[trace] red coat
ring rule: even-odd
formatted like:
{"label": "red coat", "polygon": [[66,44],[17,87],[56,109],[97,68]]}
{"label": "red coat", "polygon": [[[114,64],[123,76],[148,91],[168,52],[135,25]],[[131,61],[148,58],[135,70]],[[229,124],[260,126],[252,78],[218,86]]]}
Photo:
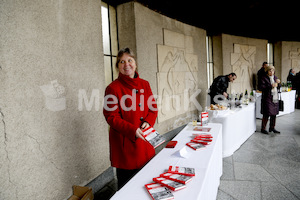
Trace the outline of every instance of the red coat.
{"label": "red coat", "polygon": [[[148,122],[152,127],[157,119],[157,106],[154,98],[150,98],[151,105],[147,104],[148,99],[153,95],[149,84],[146,80],[140,79],[138,73],[136,73],[136,78],[131,78],[128,76],[119,73],[119,77],[109,85],[106,87],[105,96],[110,95],[114,95],[116,98],[114,103],[112,98],[108,98],[106,102],[109,102],[104,105],[103,113],[107,122],[110,126],[109,136],[110,148],[110,155],[111,165],[114,167],[124,169],[141,169],[155,154],[155,150],[151,144],[139,138],[137,140],[135,136],[137,128],[139,128],[144,121]],[[105,107],[106,104],[108,108],[116,108],[115,110],[111,111]],[[149,109],[149,106],[155,108],[156,110]],[[122,102],[125,103],[126,107],[122,106]],[[124,98],[129,97],[131,98]]]}

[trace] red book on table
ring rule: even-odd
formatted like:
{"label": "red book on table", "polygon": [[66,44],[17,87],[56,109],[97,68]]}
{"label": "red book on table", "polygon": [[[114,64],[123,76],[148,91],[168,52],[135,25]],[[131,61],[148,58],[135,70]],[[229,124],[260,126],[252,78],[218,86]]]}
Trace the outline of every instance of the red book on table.
{"label": "red book on table", "polygon": [[185,184],[191,181],[193,177],[192,176],[188,176],[177,174],[169,173],[167,172],[160,175],[160,176],[168,179],[174,181],[184,184]]}
{"label": "red book on table", "polygon": [[174,148],[176,146],[177,142],[178,141],[169,141],[166,146],[166,148]]}
{"label": "red book on table", "polygon": [[196,137],[195,136],[194,140],[200,140],[206,142],[212,142],[212,139],[210,138]]}
{"label": "red book on table", "polygon": [[168,172],[176,174],[179,174],[189,176],[195,176],[195,169],[193,168],[184,167],[174,166],[169,166]]}
{"label": "red book on table", "polygon": [[191,140],[191,142],[198,143],[205,145],[211,144],[209,143],[211,142],[201,140],[199,139],[195,139]]}
{"label": "red book on table", "polygon": [[209,134],[193,134],[193,137],[194,135],[196,139],[196,137],[199,138],[213,138],[213,136]]}
{"label": "red book on table", "polygon": [[169,189],[165,187],[160,184],[156,183],[149,183],[151,184],[146,184],[145,186],[148,192],[152,198],[154,200],[169,200],[174,199],[174,196]]}
{"label": "red book on table", "polygon": [[186,145],[193,149],[197,151],[205,148],[205,145],[199,143],[189,142],[190,143],[186,143]]}
{"label": "red book on table", "polygon": [[172,180],[167,179],[163,177],[155,177],[157,178],[153,178],[153,182],[154,181],[161,184],[162,185],[172,190],[173,191],[178,191],[178,190],[186,188],[186,185]]}

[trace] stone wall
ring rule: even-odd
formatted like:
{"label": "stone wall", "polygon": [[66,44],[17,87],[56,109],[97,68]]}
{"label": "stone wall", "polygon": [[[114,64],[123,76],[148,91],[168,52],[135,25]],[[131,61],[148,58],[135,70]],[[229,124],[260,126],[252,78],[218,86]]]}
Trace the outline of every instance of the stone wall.
{"label": "stone wall", "polygon": [[[197,98],[201,106],[205,105],[206,97],[204,92],[207,88],[206,55],[205,39],[206,35],[206,31],[183,23],[165,16],[151,10],[138,3],[131,2],[118,6],[118,17],[119,33],[120,47],[129,46],[137,50],[137,56],[138,68],[140,76],[150,82],[150,84],[154,94],[159,94],[159,85],[157,74],[159,72],[158,65],[158,49],[158,45],[166,45],[165,41],[169,38],[165,38],[164,29],[181,38],[185,37],[194,41],[186,48],[182,46],[181,48],[177,45],[168,43],[168,46],[174,47],[178,49],[184,49],[184,52],[191,51],[197,56],[197,71],[192,73],[197,79],[197,88],[203,90]],[[186,110],[188,111],[183,112],[175,117],[168,118],[162,122],[156,124],[156,128],[159,132],[164,133],[180,126],[188,122],[197,115],[198,111]]]}
{"label": "stone wall", "polygon": [[[261,68],[263,62],[267,60],[267,46],[268,40],[249,38],[239,36],[235,36],[226,34],[222,34],[222,45],[223,69],[223,75],[228,74],[234,71],[233,58],[234,54],[240,51],[241,58],[240,63],[244,62],[248,63],[247,68],[251,65],[253,67],[247,72],[250,76],[249,78],[252,83],[251,76],[256,75],[257,71]],[[243,88],[239,86],[244,80],[241,76],[241,72],[234,83],[229,86],[228,92],[245,92],[245,89],[250,89],[247,87]],[[246,56],[253,52],[249,49],[255,49],[255,53],[251,58]],[[237,50],[237,46],[241,46],[239,47],[247,49],[250,51],[241,52],[244,50]]]}
{"label": "stone wall", "polygon": [[[0,132],[0,172],[1,176],[0,185],[0,200],[15,199],[65,199],[72,194],[72,184],[85,185],[109,167],[108,138],[107,125],[102,114],[101,103],[101,98],[104,93],[104,74],[101,29],[101,2],[94,0],[72,1],[43,1],[33,0],[27,1],[5,0],[0,2],[0,107],[1,111]],[[91,98],[93,92],[95,98]]]}
{"label": "stone wall", "polygon": [[282,44],[282,64],[281,62],[282,67],[281,76],[281,80],[286,83],[288,74],[289,74],[289,70],[292,68],[294,68],[297,74],[300,70],[300,42],[290,42],[284,41],[280,44]]}

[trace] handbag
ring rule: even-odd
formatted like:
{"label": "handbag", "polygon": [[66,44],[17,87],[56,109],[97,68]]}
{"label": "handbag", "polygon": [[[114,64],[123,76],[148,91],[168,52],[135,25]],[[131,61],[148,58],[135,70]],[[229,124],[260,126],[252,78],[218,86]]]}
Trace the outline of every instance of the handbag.
{"label": "handbag", "polygon": [[281,92],[278,94],[280,94],[279,103],[279,111],[284,111],[284,102],[281,98]]}

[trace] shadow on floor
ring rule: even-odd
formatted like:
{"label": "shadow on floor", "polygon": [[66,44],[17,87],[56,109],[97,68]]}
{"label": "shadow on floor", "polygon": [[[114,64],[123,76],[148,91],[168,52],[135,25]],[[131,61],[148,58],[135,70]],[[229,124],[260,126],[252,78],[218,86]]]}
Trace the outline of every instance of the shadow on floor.
{"label": "shadow on floor", "polygon": [[94,194],[94,200],[108,200],[114,195],[117,190],[117,179],[114,179],[106,185],[100,190]]}

